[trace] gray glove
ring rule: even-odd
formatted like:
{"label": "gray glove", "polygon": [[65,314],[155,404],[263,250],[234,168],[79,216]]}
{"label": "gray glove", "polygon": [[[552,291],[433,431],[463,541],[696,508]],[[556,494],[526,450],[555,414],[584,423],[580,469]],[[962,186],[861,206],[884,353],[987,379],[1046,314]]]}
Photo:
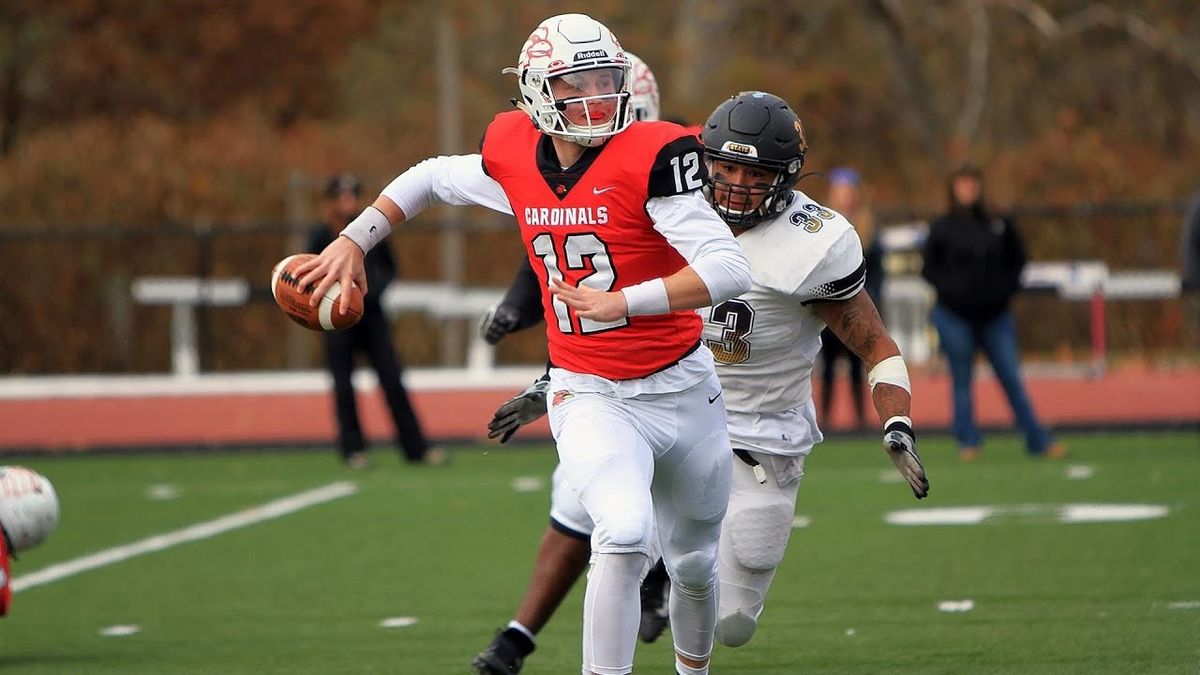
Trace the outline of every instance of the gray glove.
{"label": "gray glove", "polygon": [[902,420],[894,419],[886,426],[883,441],[884,447],[900,474],[905,478],[917,499],[924,499],[929,494],[929,483],[922,463],[916,448],[915,434],[910,424]]}
{"label": "gray glove", "polygon": [[500,438],[500,443],[505,443],[517,429],[542,417],[547,413],[546,396],[550,386],[549,378],[545,377],[536,381],[516,396],[508,400],[497,409],[488,425],[488,439]]}
{"label": "gray glove", "polygon": [[519,311],[512,306],[504,304],[498,304],[489,308],[481,318],[478,329],[480,335],[488,344],[496,345],[508,334],[515,330],[519,321]]}

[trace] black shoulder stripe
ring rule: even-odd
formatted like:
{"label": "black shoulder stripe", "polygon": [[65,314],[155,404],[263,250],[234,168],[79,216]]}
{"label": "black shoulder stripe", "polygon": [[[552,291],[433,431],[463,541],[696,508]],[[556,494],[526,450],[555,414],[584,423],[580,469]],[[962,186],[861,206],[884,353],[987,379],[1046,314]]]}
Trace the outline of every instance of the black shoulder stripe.
{"label": "black shoulder stripe", "polygon": [[822,284],[814,289],[811,298],[802,302],[802,305],[823,301],[838,301],[850,299],[865,285],[866,275],[866,264],[865,259],[855,271],[840,279]]}
{"label": "black shoulder stripe", "polygon": [[686,135],[665,144],[656,156],[650,171],[648,190],[648,197],[662,197],[693,192],[701,188],[708,178],[707,167],[704,161],[703,147],[695,136]]}

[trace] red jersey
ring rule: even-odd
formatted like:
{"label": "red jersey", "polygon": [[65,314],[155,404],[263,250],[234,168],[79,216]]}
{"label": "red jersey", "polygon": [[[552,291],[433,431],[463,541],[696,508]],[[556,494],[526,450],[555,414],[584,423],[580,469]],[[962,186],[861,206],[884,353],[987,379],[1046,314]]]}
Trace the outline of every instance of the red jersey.
{"label": "red jersey", "polygon": [[588,148],[574,166],[565,170],[559,165],[550,137],[541,134],[524,112],[514,111],[497,115],[488,128],[482,146],[483,168],[505,191],[518,224],[533,269],[541,285],[550,359],[556,367],[615,380],[642,378],[675,363],[693,349],[701,338],[702,322],[694,310],[679,311],[661,315],[626,317],[607,323],[580,318],[548,290],[550,276],[606,291],[616,291],[654,278],[670,276],[688,264],[655,228],[644,206],[649,198],[691,192],[704,176],[703,150],[695,136],[677,125],[663,122],[637,122],[596,148]]}

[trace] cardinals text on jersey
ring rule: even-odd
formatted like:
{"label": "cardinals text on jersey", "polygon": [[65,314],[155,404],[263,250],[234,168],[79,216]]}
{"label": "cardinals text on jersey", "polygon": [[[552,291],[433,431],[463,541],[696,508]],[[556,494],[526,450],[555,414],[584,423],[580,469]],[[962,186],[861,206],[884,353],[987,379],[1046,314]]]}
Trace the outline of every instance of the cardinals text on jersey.
{"label": "cardinals text on jersey", "polygon": [[[681,127],[665,122],[637,122],[599,147],[589,148],[571,169],[559,167],[550,139],[540,134],[520,111],[499,114],[488,128],[482,145],[484,170],[502,186],[516,215],[532,266],[544,290],[552,277],[613,292],[650,279],[669,276],[687,264],[654,227],[645,209],[647,199],[691,192],[701,187],[705,172],[700,144]],[[542,292],[551,362],[557,367],[616,380],[640,378],[662,369],[694,350],[700,341],[701,325],[696,313],[688,311],[649,316],[625,317],[608,323],[579,318],[562,302],[547,291]]]}

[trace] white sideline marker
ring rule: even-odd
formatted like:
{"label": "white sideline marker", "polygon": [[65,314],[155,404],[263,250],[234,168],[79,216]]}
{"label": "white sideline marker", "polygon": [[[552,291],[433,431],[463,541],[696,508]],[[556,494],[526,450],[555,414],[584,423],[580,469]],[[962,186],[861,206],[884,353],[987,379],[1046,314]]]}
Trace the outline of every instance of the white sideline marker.
{"label": "white sideline marker", "polygon": [[799,529],[807,527],[811,524],[812,518],[809,516],[800,514],[802,515],[795,515],[792,522],[792,529]]}
{"label": "white sideline marker", "polygon": [[937,607],[938,611],[946,613],[959,613],[971,611],[974,607],[974,601],[971,599],[964,599],[962,600],[946,600],[939,602]]}
{"label": "white sideline marker", "polygon": [[176,485],[170,484],[157,484],[148,486],[145,492],[147,499],[154,501],[164,501],[176,499],[180,496],[180,490]]}
{"label": "white sideline marker", "polygon": [[889,470],[880,470],[877,477],[879,482],[885,484],[893,484],[905,482],[905,480],[897,471],[888,469]]}
{"label": "white sideline marker", "polygon": [[514,491],[522,493],[527,493],[540,491],[543,488],[544,482],[542,478],[534,476],[517,476],[512,481],[511,486]]}
{"label": "white sideline marker", "polygon": [[14,578],[11,585],[12,592],[17,593],[37,586],[49,584],[80,573],[120,562],[145,554],[163,550],[181,544],[204,539],[260,522],[281,517],[309,507],[353,494],[359,489],[354,482],[340,481],[259,505],[212,520],[102,551],[62,563],[55,564],[30,574]]}
{"label": "white sideline marker", "polygon": [[392,617],[382,620],[379,625],[382,628],[388,629],[409,627],[415,625],[419,620],[415,617],[404,616],[400,617]]}
{"label": "white sideline marker", "polygon": [[1077,504],[1029,504],[905,509],[887,513],[884,519],[889,525],[910,526],[940,526],[977,525],[991,519],[1002,519],[1036,521],[1055,521],[1063,524],[1125,522],[1164,518],[1171,512],[1168,506],[1149,504]]}
{"label": "white sideline marker", "polygon": [[1088,465],[1069,465],[1066,471],[1066,478],[1069,480],[1084,480],[1092,478],[1095,473],[1095,467]]}
{"label": "white sideline marker", "polygon": [[1185,610],[1200,609],[1200,601],[1179,601],[1175,602],[1172,602],[1167,605],[1167,608],[1173,610]]}
{"label": "white sideline marker", "polygon": [[134,635],[140,633],[140,626],[129,624],[119,624],[99,629],[98,634],[105,637],[121,637]]}

